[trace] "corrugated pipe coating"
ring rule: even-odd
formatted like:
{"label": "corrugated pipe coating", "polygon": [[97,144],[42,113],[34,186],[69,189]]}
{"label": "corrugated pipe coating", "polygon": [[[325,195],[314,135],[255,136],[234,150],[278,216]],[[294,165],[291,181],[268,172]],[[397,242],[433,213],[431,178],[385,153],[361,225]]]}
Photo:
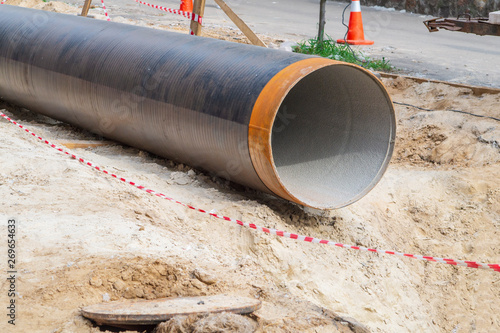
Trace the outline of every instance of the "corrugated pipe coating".
{"label": "corrugated pipe coating", "polygon": [[395,117],[391,100],[381,82],[369,72],[356,66],[331,60],[211,39],[61,14],[3,5],[0,12],[0,97],[5,100],[138,148],[203,169],[225,178],[278,196],[302,205],[322,209],[338,208],[356,201],[368,192],[379,181],[389,162],[393,149],[395,133]]}

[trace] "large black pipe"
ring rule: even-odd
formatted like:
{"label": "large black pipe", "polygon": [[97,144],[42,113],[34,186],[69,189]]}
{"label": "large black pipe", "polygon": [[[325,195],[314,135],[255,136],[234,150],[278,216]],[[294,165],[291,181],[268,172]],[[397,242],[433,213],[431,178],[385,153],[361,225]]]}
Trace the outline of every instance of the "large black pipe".
{"label": "large black pipe", "polygon": [[331,60],[210,39],[73,16],[3,5],[0,9],[0,97],[5,100],[133,146],[210,171],[231,180],[307,206],[324,209],[344,206],[362,197],[378,182],[386,168],[393,150],[395,131],[394,109],[387,92],[379,80],[366,70],[356,66]]}

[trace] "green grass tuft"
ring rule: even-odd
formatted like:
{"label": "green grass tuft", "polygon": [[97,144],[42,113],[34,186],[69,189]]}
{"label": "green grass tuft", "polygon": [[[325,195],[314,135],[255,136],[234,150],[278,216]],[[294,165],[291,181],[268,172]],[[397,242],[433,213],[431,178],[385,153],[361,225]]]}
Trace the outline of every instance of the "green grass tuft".
{"label": "green grass tuft", "polygon": [[316,55],[335,60],[353,63],[370,69],[384,71],[391,71],[393,68],[389,61],[382,57],[382,59],[371,59],[365,56],[360,52],[352,50],[346,44],[339,44],[328,36],[321,44],[317,39],[310,39],[307,41],[298,43],[293,51],[299,53]]}

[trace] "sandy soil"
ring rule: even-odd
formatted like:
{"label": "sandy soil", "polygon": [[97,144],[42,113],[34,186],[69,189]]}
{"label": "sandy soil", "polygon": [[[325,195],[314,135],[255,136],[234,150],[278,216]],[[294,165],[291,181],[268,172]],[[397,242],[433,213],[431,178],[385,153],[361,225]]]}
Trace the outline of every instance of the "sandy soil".
{"label": "sandy soil", "polygon": [[[79,315],[80,307],[108,300],[218,294],[223,293],[255,297],[263,301],[263,308],[251,316],[195,318],[178,318],[176,323],[162,327],[163,332],[200,329],[209,332],[224,332],[220,325],[231,322],[233,331],[257,330],[263,332],[500,332],[500,277],[498,273],[353,251],[279,238],[255,232],[215,219],[153,196],[101,174],[57,152],[2,119],[0,125],[0,198],[2,231],[11,216],[18,220],[19,311],[15,329],[0,321],[0,332],[100,332],[99,328]],[[345,208],[329,212],[311,211],[141,151],[118,144],[73,150],[79,155],[118,174],[197,207],[261,225],[350,244],[421,254],[496,263],[500,263],[500,122],[443,110],[451,108],[500,118],[500,95],[474,96],[468,89],[430,83],[418,84],[405,79],[383,79],[394,100],[436,110],[429,112],[397,105],[398,133],[394,157],[386,174],[378,186],[359,202]],[[48,140],[62,142],[72,139],[101,140],[94,135],[58,121],[3,103],[0,108]],[[27,5],[67,10],[79,11],[74,7],[62,4],[33,2]],[[222,29],[213,33],[228,39],[241,38],[236,32]],[[2,280],[0,302],[5,305],[7,282]],[[0,253],[6,253],[6,241],[1,241]]]}

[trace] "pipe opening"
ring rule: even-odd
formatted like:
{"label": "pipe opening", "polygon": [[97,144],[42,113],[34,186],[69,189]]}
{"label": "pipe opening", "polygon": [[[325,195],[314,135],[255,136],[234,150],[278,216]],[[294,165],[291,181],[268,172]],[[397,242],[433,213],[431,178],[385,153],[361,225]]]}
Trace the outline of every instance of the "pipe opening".
{"label": "pipe opening", "polygon": [[349,204],[359,199],[376,185],[388,165],[393,150],[395,130],[394,112],[391,100],[382,84],[364,70],[350,65],[336,64],[318,69],[304,77],[292,87],[281,104],[274,120],[271,137],[272,156],[279,181],[289,194],[303,204],[318,208],[338,208]]}

